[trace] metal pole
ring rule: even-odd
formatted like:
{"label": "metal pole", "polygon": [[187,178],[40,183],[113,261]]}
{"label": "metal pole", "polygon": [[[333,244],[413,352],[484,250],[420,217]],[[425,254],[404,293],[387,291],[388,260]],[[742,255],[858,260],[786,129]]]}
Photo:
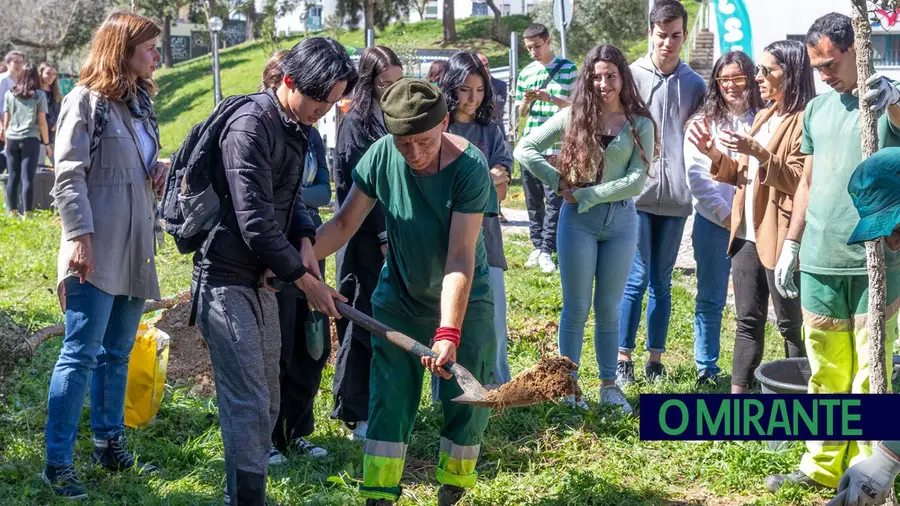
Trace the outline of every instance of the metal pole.
{"label": "metal pole", "polygon": [[374,47],[375,44],[374,41],[375,36],[373,27],[371,28],[366,31],[366,47],[369,48]]}
{"label": "metal pole", "polygon": [[222,101],[222,96],[220,78],[220,71],[218,47],[218,32],[214,31],[210,33],[211,35],[213,62],[214,94],[214,100],[216,106]]}
{"label": "metal pole", "polygon": [[[514,98],[517,84],[518,74],[518,34],[513,31],[510,35],[509,66],[509,83],[507,88]],[[507,99],[508,111],[508,118],[509,122],[508,129],[508,138],[515,142],[517,133],[518,119],[518,114],[516,100],[511,100]]]}
{"label": "metal pole", "polygon": [[560,24],[560,31],[561,55],[563,59],[567,59],[567,55],[566,32],[567,16],[565,8],[565,0],[559,0],[557,3],[559,4],[560,16],[561,23]]}

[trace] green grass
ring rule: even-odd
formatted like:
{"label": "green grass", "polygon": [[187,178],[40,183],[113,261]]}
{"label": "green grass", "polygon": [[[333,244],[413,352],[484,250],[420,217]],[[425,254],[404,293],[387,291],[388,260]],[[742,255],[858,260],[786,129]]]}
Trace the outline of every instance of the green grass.
{"label": "green grass", "polygon": [[[155,103],[161,133],[162,155],[167,156],[177,149],[192,126],[204,120],[213,108],[211,56],[207,55],[177,65],[172,69],[161,70],[154,75],[160,88]],[[254,92],[260,84],[262,69],[272,50],[262,40],[223,50],[220,54],[221,82],[223,96]],[[441,44],[442,30],[440,21],[425,21],[417,23],[394,24],[376,33],[376,44],[384,44],[396,49],[407,47],[426,49],[446,48]],[[482,51],[489,59],[492,66],[508,66],[508,48],[489,39],[490,17],[475,17],[457,20],[458,43],[455,48]],[[343,45],[356,48],[365,47],[363,30],[344,31],[338,38]],[[510,16],[503,18],[507,28],[521,32],[530,20],[524,16]],[[303,37],[284,38],[280,43],[280,48],[290,48]],[[529,61],[523,52],[522,65]]]}
{"label": "green grass", "polygon": [[[795,469],[802,451],[798,445],[783,455],[770,452],[764,443],[696,443],[639,441],[638,418],[623,418],[597,406],[599,384],[589,321],[586,332],[582,374],[584,391],[593,410],[581,416],[552,403],[509,410],[492,416],[478,467],[480,478],[477,488],[464,499],[464,505],[553,505],[644,506],[687,504],[716,506],[746,504],[761,506],[825,504],[821,496],[795,488],[773,495],[766,493],[761,482],[768,473]],[[127,504],[172,505],[215,504],[221,500],[224,467],[215,398],[192,397],[183,389],[168,388],[158,416],[146,429],[127,433],[139,455],[161,465],[162,473],[146,480],[127,473],[113,476],[89,466],[90,438],[88,411],[84,410],[76,451],[76,464],[90,491],[93,504]],[[13,378],[0,385],[0,505],[63,504],[36,478],[42,467],[46,397],[50,374],[60,346],[59,337],[44,344]],[[27,223],[0,216],[0,308],[36,325],[61,321],[53,293],[59,229],[50,213],[40,213]],[[288,465],[271,470],[269,496],[279,504],[342,505],[362,503],[354,489],[361,476],[361,448],[347,439],[340,425],[329,418],[333,369],[328,365],[315,406],[318,427],[310,440],[327,448],[331,454],[320,462],[297,456]],[[530,249],[526,236],[510,236],[505,243],[511,267],[507,274],[511,366],[514,373],[536,362],[542,351],[553,347],[561,305],[559,278],[521,267]],[[677,275],[667,363],[672,374],[669,382],[653,386],[640,383],[626,393],[638,409],[640,392],[691,392],[695,383],[692,353],[693,299],[686,290],[693,278]],[[435,504],[437,486],[433,476],[442,413],[424,398],[408,453],[403,504]],[[168,244],[157,257],[164,294],[186,289],[191,265]],[[734,324],[732,311],[727,311],[721,365],[730,371]],[[765,360],[779,358],[780,339],[769,329]],[[639,350],[635,358],[640,365],[646,356]]]}

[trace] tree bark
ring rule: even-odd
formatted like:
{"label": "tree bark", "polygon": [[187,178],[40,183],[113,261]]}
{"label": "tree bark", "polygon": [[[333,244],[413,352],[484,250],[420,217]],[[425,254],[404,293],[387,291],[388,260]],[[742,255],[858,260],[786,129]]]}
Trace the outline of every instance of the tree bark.
{"label": "tree bark", "polygon": [[374,29],[375,24],[374,20],[375,16],[375,9],[374,0],[366,0],[365,19],[365,29],[367,34],[369,29]]}
{"label": "tree bark", "polygon": [[502,12],[496,5],[494,0],[486,0],[486,4],[492,11],[494,16],[492,21],[491,36],[492,40],[506,46],[509,46],[509,37],[504,34],[502,28]]}
{"label": "tree bark", "polygon": [[[882,238],[866,243],[867,263],[869,285],[867,326],[868,342],[870,394],[887,394],[887,384],[885,343],[886,339],[886,279]],[[872,44],[871,40],[872,36],[867,0],[852,0],[853,7],[852,20],[855,38],[857,73],[857,87],[862,88],[874,71]],[[875,153],[878,147],[877,117],[862,100],[864,93],[862,89],[859,94],[860,126],[863,160]],[[897,505],[893,488],[885,505]]]}
{"label": "tree bark", "polygon": [[455,25],[454,0],[444,0],[443,17],[443,43],[446,44],[455,43],[457,40]]}
{"label": "tree bark", "polygon": [[172,57],[171,44],[171,25],[172,21],[171,14],[167,13],[161,13],[160,18],[163,22],[162,33],[163,60],[165,68],[171,68],[174,64]]}

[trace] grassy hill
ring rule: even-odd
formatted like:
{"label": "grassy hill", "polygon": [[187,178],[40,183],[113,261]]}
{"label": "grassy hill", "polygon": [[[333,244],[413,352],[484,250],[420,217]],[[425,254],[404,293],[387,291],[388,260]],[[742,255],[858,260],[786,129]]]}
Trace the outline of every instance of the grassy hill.
{"label": "grassy hill", "polygon": [[[172,153],[180,144],[191,127],[205,118],[213,108],[211,54],[176,65],[173,69],[163,69],[155,75],[160,88],[156,100],[156,109],[160,127],[164,156]],[[483,52],[490,59],[492,67],[508,65],[508,48],[488,38],[491,19],[485,16],[457,20],[458,45],[452,46],[441,45],[441,21],[428,21],[406,24],[400,23],[392,25],[382,31],[376,31],[376,44],[388,45],[400,53],[404,49],[441,49],[456,48]],[[263,67],[273,48],[262,41],[255,41],[224,50],[220,53],[221,85],[224,96],[253,92],[259,84]],[[349,30],[339,34],[327,33],[346,46],[357,48],[365,47],[363,30]],[[508,29],[521,32],[531,19],[525,16],[508,16],[503,19]],[[283,38],[279,43],[279,48],[290,48],[301,40],[302,36]],[[524,65],[528,62],[527,57],[522,59]]]}

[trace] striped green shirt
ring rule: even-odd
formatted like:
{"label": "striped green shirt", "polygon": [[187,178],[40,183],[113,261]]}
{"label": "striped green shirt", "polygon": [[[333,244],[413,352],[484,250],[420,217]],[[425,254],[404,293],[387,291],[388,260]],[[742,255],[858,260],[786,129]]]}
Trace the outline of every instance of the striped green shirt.
{"label": "striped green shirt", "polygon": [[[516,99],[519,106],[523,106],[525,90],[538,89],[546,79],[551,71],[562,58],[557,56],[546,66],[538,61],[534,61],[525,67],[518,76],[516,95]],[[577,76],[577,68],[575,64],[566,60],[562,60],[565,62],[545,89],[551,96],[568,100],[574,88],[574,84]],[[535,101],[526,121],[523,136],[527,136],[530,132],[538,127],[560,110],[553,102]],[[558,154],[561,147],[561,143],[558,143],[543,153],[548,156]]]}

